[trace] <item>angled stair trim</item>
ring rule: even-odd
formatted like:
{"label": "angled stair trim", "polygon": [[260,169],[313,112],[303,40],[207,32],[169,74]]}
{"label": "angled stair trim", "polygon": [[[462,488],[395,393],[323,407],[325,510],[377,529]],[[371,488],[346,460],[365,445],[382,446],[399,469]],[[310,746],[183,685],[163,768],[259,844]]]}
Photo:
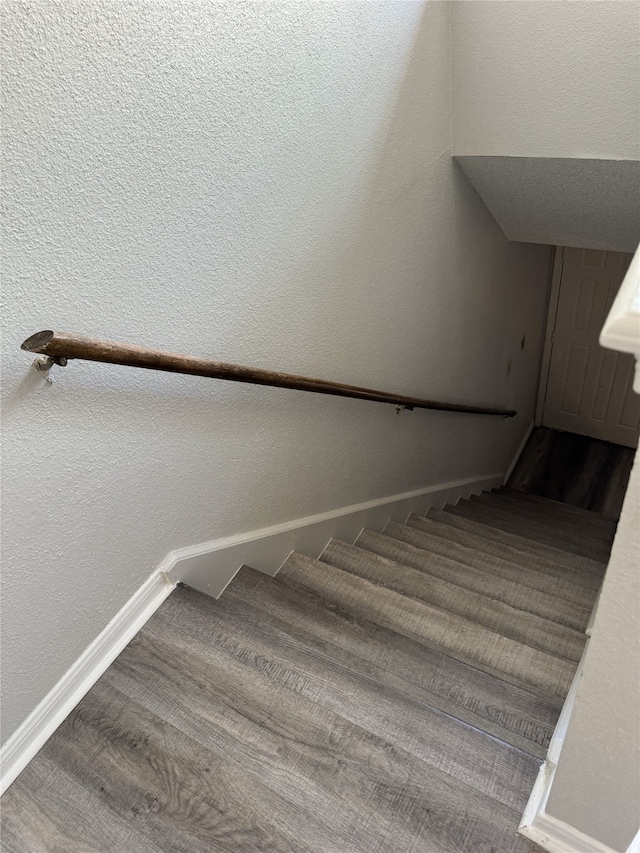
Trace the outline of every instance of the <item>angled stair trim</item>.
{"label": "angled stair trim", "polygon": [[354,505],[229,537],[218,539],[172,552],[173,565],[169,573],[174,582],[183,582],[195,589],[216,598],[220,596],[242,565],[247,565],[274,577],[289,555],[294,551],[310,557],[318,557],[332,538],[353,542],[364,527],[380,531],[391,520],[404,522],[411,512],[423,514],[431,507],[440,507],[500,485],[502,474],[491,474],[484,477],[463,479]]}
{"label": "angled stair trim", "polygon": [[511,463],[504,476],[502,485],[506,485],[508,482],[520,458],[535,427],[535,420],[532,420],[528,427],[518,448]]}

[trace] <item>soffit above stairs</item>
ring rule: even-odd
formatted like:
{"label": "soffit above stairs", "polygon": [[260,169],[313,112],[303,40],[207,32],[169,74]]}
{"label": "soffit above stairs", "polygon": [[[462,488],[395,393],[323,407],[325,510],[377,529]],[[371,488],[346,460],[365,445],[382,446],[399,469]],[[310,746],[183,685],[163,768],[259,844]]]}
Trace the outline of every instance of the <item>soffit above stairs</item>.
{"label": "soffit above stairs", "polygon": [[517,241],[594,248],[615,251],[634,252],[640,241],[640,160],[571,158],[488,156],[455,156],[456,160],[509,240]]}

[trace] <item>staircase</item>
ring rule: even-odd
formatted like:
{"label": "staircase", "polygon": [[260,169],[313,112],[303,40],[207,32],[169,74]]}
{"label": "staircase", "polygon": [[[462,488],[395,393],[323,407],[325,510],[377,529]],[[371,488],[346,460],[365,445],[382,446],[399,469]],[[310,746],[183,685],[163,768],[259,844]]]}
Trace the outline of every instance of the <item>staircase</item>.
{"label": "staircase", "polygon": [[73,712],[3,798],[5,851],[176,851],[354,853],[524,853],[538,848],[515,833],[585,645],[585,630],[601,583],[616,524],[594,513],[506,488],[388,526],[380,533],[364,530],[353,545],[333,539],[317,561],[293,552],[275,579],[244,566],[218,601],[183,587],[174,592]]}

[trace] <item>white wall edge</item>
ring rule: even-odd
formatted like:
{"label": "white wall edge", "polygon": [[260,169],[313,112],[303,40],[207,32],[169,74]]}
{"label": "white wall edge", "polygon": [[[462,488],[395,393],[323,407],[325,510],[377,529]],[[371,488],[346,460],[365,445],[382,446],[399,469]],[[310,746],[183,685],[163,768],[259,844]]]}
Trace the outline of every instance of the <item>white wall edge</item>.
{"label": "white wall edge", "polygon": [[591,636],[598,609],[600,602],[603,587],[604,583],[604,577],[598,590],[597,596],[593,606],[589,620],[585,630],[586,635],[589,637]]}
{"label": "white wall edge", "polygon": [[627,849],[626,853],[640,853],[640,829]]}
{"label": "white wall edge", "polygon": [[404,522],[411,512],[424,514],[429,507],[443,505],[501,485],[504,478],[502,474],[492,474],[477,478],[470,478],[428,487],[319,514],[178,550],[169,555],[172,564],[167,573],[174,582],[183,582],[196,590],[218,598],[241,567],[247,565],[273,577],[293,550],[310,557],[318,557],[333,537],[353,542],[364,527],[381,531],[389,520]]}
{"label": "white wall edge", "polygon": [[605,322],[600,335],[600,344],[604,347],[618,351],[634,353],[636,360],[635,378],[633,385],[634,391],[640,394],[640,247],[638,247]]}
{"label": "white wall edge", "polygon": [[517,832],[531,840],[550,853],[617,853],[607,845],[582,833],[579,829],[553,816],[546,813],[546,807],[553,783],[557,765],[575,703],[579,687],[584,671],[584,663],[588,652],[589,638],[587,642],[552,737],[546,760],[541,767]]}
{"label": "white wall edge", "polygon": [[126,603],[94,641],[90,644],[62,678],[44,698],[0,750],[0,795],[4,792],[123,649],[176,586],[160,566]]}
{"label": "white wall edge", "polygon": [[544,407],[548,382],[553,344],[553,336],[555,328],[564,259],[564,250],[562,246],[555,246],[545,320],[544,344],[542,357],[536,406],[535,421],[535,426],[541,426],[543,422]]}
{"label": "white wall edge", "polygon": [[574,827],[543,812],[538,818],[535,825],[529,826],[519,830],[521,834],[551,853],[617,853],[612,848],[584,834]]}
{"label": "white wall edge", "polygon": [[180,582],[217,598],[244,563],[273,576],[294,549],[317,558],[331,538],[338,537],[353,542],[364,526],[381,531],[389,520],[405,521],[411,512],[425,513],[430,506],[442,506],[502,484],[504,478],[500,473],[459,480],[342,508],[332,511],[172,551],[63,676],[0,750],[0,795],[4,792],[118,655]]}
{"label": "white wall edge", "polygon": [[524,436],[509,467],[503,478],[503,484],[507,484],[523,452],[535,426],[535,420],[532,420],[524,435]]}

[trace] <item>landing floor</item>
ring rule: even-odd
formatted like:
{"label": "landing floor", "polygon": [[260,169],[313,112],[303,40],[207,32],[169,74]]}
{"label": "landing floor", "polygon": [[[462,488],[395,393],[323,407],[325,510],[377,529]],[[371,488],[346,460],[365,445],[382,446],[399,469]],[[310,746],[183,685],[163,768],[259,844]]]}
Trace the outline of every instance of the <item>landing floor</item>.
{"label": "landing floor", "polygon": [[539,427],[534,430],[520,459],[509,481],[510,487],[575,506],[601,513],[608,518],[618,520],[631,470],[635,451],[630,448],[575,434]]}

